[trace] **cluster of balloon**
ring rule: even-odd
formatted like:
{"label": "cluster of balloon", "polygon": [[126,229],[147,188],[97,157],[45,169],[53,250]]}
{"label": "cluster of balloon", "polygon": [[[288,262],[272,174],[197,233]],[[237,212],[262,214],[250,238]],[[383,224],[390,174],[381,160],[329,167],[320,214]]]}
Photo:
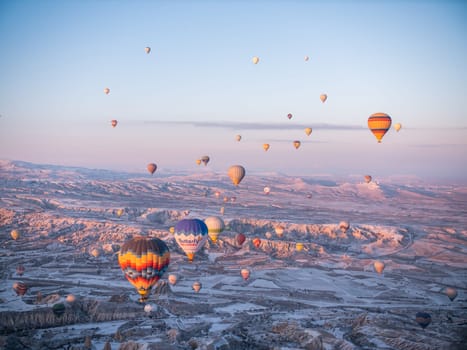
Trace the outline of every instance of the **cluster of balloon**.
{"label": "cluster of balloon", "polygon": [[379,143],[381,143],[381,141],[384,136],[387,132],[391,126],[392,121],[390,116],[385,113],[382,113],[378,112],[380,113],[375,113],[371,115],[368,119],[368,127],[370,130],[374,135]]}
{"label": "cluster of balloon", "polygon": [[170,253],[166,244],[161,240],[157,238],[146,238],[138,236],[131,239],[123,244],[118,255],[118,262],[127,279],[137,290],[140,296],[140,302],[144,302],[148,297],[152,288],[162,276],[169,266],[170,258]]}
{"label": "cluster of balloon", "polygon": [[20,236],[20,232],[18,230],[14,229],[15,230],[12,230],[10,234],[13,240],[17,240]]}
{"label": "cluster of balloon", "polygon": [[293,144],[296,150],[297,149],[300,147],[301,143],[300,141],[296,140],[292,142],[294,143]]}
{"label": "cluster of balloon", "polygon": [[284,228],[281,226],[276,226],[275,229],[275,233],[276,233],[278,237],[282,237],[284,233]]}
{"label": "cluster of balloon", "polygon": [[151,48],[149,47],[145,47],[145,51],[147,55],[148,54],[151,52]]}
{"label": "cluster of balloon", "polygon": [[257,64],[259,61],[259,57],[255,56],[252,58],[252,62],[255,64]]}
{"label": "cluster of balloon", "polygon": [[250,275],[250,271],[247,269],[245,268],[240,271],[242,277],[245,281],[249,279]]}
{"label": "cluster of balloon", "polygon": [[111,125],[114,129],[117,125],[118,123],[118,121],[114,119],[112,120],[111,121]]}
{"label": "cluster of balloon", "polygon": [[324,103],[327,99],[327,94],[321,94],[320,97],[321,102]]}
{"label": "cluster of balloon", "polygon": [[108,88],[104,88],[104,92],[107,96],[110,92],[110,89]]}
{"label": "cluster of balloon", "polygon": [[177,277],[178,276],[174,274],[170,274],[168,277],[168,281],[171,285],[175,285],[176,284],[178,279]]}
{"label": "cluster of balloon", "polygon": [[415,321],[424,329],[431,323],[431,315],[425,312],[417,312]]}
{"label": "cluster of balloon", "polygon": [[394,125],[394,129],[398,132],[402,127],[403,126],[399,123],[397,123]]}
{"label": "cluster of balloon", "polygon": [[55,316],[60,317],[65,313],[66,309],[65,305],[63,303],[53,304],[52,310]]}
{"label": "cluster of balloon", "polygon": [[364,177],[365,183],[370,183],[372,179],[372,176],[368,175],[365,175]]}
{"label": "cluster of balloon", "polygon": [[22,276],[23,275],[25,271],[25,267],[22,265],[18,265],[16,268],[16,273],[18,276]]}
{"label": "cluster of balloon", "polygon": [[349,222],[345,221],[341,221],[339,224],[339,228],[344,234],[350,227],[350,226]]}
{"label": "cluster of balloon", "polygon": [[233,184],[236,186],[241,182],[244,177],[246,173],[245,169],[243,166],[239,165],[234,165],[228,168],[228,175],[230,178]]}
{"label": "cluster of balloon", "polygon": [[241,141],[242,137],[241,135],[236,135],[235,139],[236,137],[236,141],[239,141],[237,142]]}
{"label": "cluster of balloon", "polygon": [[252,242],[255,247],[258,248],[260,247],[261,243],[261,239],[257,237],[255,237]]}
{"label": "cluster of balloon", "polygon": [[218,235],[225,229],[225,225],[223,219],[217,216],[213,216],[206,218],[204,221],[208,229],[208,234],[213,243],[217,243]]}
{"label": "cluster of balloon", "polygon": [[269,151],[267,150],[271,147],[270,146],[268,143],[266,143],[262,145],[264,146],[263,147],[264,151]]}
{"label": "cluster of balloon", "polygon": [[22,296],[26,293],[28,289],[27,285],[23,282],[19,281],[20,282],[15,282],[13,285],[13,289],[16,293],[18,296]]}
{"label": "cluster of balloon", "polygon": [[382,274],[385,267],[385,266],[384,262],[378,260],[376,261],[375,261],[373,265],[374,265],[374,269],[378,274]]}
{"label": "cluster of balloon", "polygon": [[242,246],[246,239],[246,236],[242,233],[238,233],[235,238],[238,245],[241,246]]}
{"label": "cluster of balloon", "polygon": [[451,287],[446,287],[444,291],[444,292],[448,297],[451,301],[454,301],[456,298],[458,294],[456,289]]}
{"label": "cluster of balloon", "polygon": [[210,157],[208,156],[204,156],[202,158],[201,156],[201,161],[206,167],[209,161],[210,161]]}
{"label": "cluster of balloon", "polygon": [[196,253],[204,246],[208,238],[208,228],[206,224],[201,220],[197,219],[183,219],[175,225],[175,230],[174,237],[177,243],[187,256],[189,262],[192,262],[194,258]]}
{"label": "cluster of balloon", "polygon": [[304,129],[306,135],[309,136],[310,136],[310,135],[312,132],[312,128],[308,127]]}
{"label": "cluster of balloon", "polygon": [[193,283],[192,288],[196,293],[198,293],[202,287],[202,284],[198,281],[197,281]]}
{"label": "cluster of balloon", "polygon": [[303,243],[299,242],[297,243],[296,244],[296,249],[298,252],[302,251],[304,247]]}
{"label": "cluster of balloon", "polygon": [[154,163],[150,163],[147,165],[147,169],[151,175],[154,174],[154,173],[157,169],[157,165]]}
{"label": "cluster of balloon", "polygon": [[287,116],[288,119],[290,120],[293,116],[290,112]]}
{"label": "cluster of balloon", "polygon": [[269,195],[271,190],[269,186],[265,186],[263,190],[266,195]]}

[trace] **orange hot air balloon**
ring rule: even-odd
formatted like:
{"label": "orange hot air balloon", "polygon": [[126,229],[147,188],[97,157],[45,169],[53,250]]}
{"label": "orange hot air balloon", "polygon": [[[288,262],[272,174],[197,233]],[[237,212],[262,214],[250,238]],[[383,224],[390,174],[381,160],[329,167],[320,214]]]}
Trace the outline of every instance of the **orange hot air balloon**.
{"label": "orange hot air balloon", "polygon": [[278,237],[282,237],[284,233],[284,228],[282,226],[278,226],[276,227],[275,228],[275,233],[276,233]]}
{"label": "orange hot air balloon", "polygon": [[382,274],[383,270],[384,270],[385,266],[384,262],[378,260],[374,262],[374,269],[378,274]]}
{"label": "orange hot air balloon", "polygon": [[10,234],[13,239],[13,240],[17,240],[20,236],[20,234],[18,230],[14,229],[15,230],[12,230]]}
{"label": "orange hot air balloon", "polygon": [[157,238],[152,238],[136,237],[124,243],[118,255],[118,262],[127,279],[137,290],[140,295],[140,302],[144,302],[148,297],[152,288],[162,276],[167,269],[170,261],[170,253],[166,244],[161,240]]}
{"label": "orange hot air balloon", "polygon": [[13,284],[13,288],[16,293],[18,296],[22,296],[26,293],[28,289],[27,285],[23,282],[19,281],[20,282],[16,282]]}
{"label": "orange hot air balloon", "polygon": [[111,123],[112,127],[116,128],[115,127],[117,126],[118,122],[118,121],[114,119],[110,121],[112,122]]}
{"label": "orange hot air balloon", "polygon": [[384,113],[373,113],[368,119],[368,127],[370,130],[374,135],[379,143],[381,143],[381,141],[384,136],[390,128],[391,126],[392,121],[390,116]]}
{"label": "orange hot air balloon", "polygon": [[261,239],[257,237],[255,238],[254,238],[252,242],[256,248],[259,248],[261,244]]}
{"label": "orange hot air balloon", "polygon": [[365,174],[364,179],[366,183],[370,183],[372,179],[372,176],[368,175],[366,175]]}
{"label": "orange hot air balloon", "polygon": [[263,148],[265,151],[269,151],[267,150],[271,147],[270,146],[268,143],[266,143],[264,145],[263,143]]}
{"label": "orange hot air balloon", "polygon": [[244,177],[246,172],[244,167],[239,165],[232,165],[228,170],[228,175],[230,178],[233,184],[236,186],[241,182]]}
{"label": "orange hot air balloon", "polygon": [[249,276],[250,276],[250,272],[249,270],[245,268],[246,269],[243,269],[240,271],[241,275],[244,280],[248,280]]}
{"label": "orange hot air balloon", "polygon": [[239,141],[237,142],[241,141],[242,136],[240,135],[236,135],[235,139],[236,137],[236,141]]}
{"label": "orange hot air balloon", "polygon": [[403,126],[399,123],[397,123],[394,125],[394,129],[398,132],[402,127]]}
{"label": "orange hot air balloon", "polygon": [[301,143],[300,141],[296,140],[292,142],[294,143],[293,144],[296,149],[298,149],[300,147]]}
{"label": "orange hot air balloon", "polygon": [[458,294],[456,289],[452,287],[446,287],[444,291],[444,293],[448,296],[451,301],[454,301],[456,298]]}
{"label": "orange hot air balloon", "polygon": [[290,112],[287,116],[289,120],[293,117],[293,116]]}
{"label": "orange hot air balloon", "polygon": [[157,165],[155,163],[151,163],[147,165],[147,169],[151,174],[155,174],[154,173],[157,169]]}
{"label": "orange hot air balloon", "polygon": [[302,251],[304,247],[303,243],[299,242],[297,243],[296,244],[296,250],[298,251]]}
{"label": "orange hot air balloon", "polygon": [[312,132],[312,128],[308,127],[304,129],[305,132],[308,137]]}
{"label": "orange hot air balloon", "polygon": [[320,100],[322,101],[323,104],[327,99],[327,95],[325,94],[321,94],[320,96]]}

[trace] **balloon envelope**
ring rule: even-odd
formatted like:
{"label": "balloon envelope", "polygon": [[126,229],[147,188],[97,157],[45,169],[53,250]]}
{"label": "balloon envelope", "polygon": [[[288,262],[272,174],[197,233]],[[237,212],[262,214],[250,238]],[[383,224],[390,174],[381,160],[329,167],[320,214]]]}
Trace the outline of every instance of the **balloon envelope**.
{"label": "balloon envelope", "polygon": [[374,262],[374,269],[378,274],[382,274],[383,270],[384,270],[385,266],[384,262],[378,260]]}
{"label": "balloon envelope", "polygon": [[456,298],[458,294],[456,289],[451,287],[446,287],[444,291],[447,296],[448,296],[451,301],[454,301]]}
{"label": "balloon envelope", "polygon": [[245,171],[244,167],[240,165],[232,165],[228,170],[228,175],[230,178],[233,184],[236,186],[241,182],[244,177],[246,172]]}
{"label": "balloon envelope", "polygon": [[155,174],[154,173],[157,169],[157,165],[155,163],[151,163],[147,165],[147,169],[151,174]]}
{"label": "balloon envelope", "polygon": [[270,147],[271,146],[267,143],[264,143],[266,144],[263,144],[263,148],[266,152]]}
{"label": "balloon envelope", "polygon": [[299,242],[297,243],[296,244],[296,250],[298,251],[302,251],[304,247],[303,243]]}
{"label": "balloon envelope", "polygon": [[137,290],[141,297],[140,301],[146,300],[150,293],[151,289],[162,276],[169,266],[170,258],[170,253],[166,244],[161,240],[157,238],[152,238],[136,237],[129,240],[123,244],[118,255],[118,262],[127,279]]}
{"label": "balloon envelope", "polygon": [[245,268],[246,269],[242,269],[240,273],[244,280],[248,280],[249,276],[250,276],[250,272],[249,270]]}
{"label": "balloon envelope", "polygon": [[312,128],[308,127],[304,129],[307,136],[309,136],[312,132]]}
{"label": "balloon envelope", "polygon": [[201,160],[204,165],[207,166],[208,162],[210,161],[210,157],[208,156],[204,156],[200,158],[202,159]]}
{"label": "balloon envelope", "polygon": [[193,283],[192,288],[197,294],[202,287],[202,284],[199,282],[197,281]]}
{"label": "balloon envelope", "polygon": [[416,321],[423,329],[427,327],[431,322],[431,315],[425,312],[417,312],[416,317]]}
{"label": "balloon envelope", "polygon": [[370,183],[372,179],[372,176],[368,175],[366,175],[365,174],[364,179],[366,183]]}
{"label": "balloon envelope", "polygon": [[217,242],[218,235],[224,230],[225,226],[223,219],[217,216],[213,216],[206,218],[204,221],[208,229],[208,234],[212,241],[215,243]]}
{"label": "balloon envelope", "polygon": [[300,141],[296,140],[292,142],[294,143],[293,144],[296,149],[298,149],[300,147],[301,143]]}
{"label": "balloon envelope", "polygon": [[246,236],[242,233],[238,233],[236,236],[236,240],[237,244],[241,246],[245,241],[246,240]]}
{"label": "balloon envelope", "polygon": [[402,127],[403,126],[399,123],[397,123],[394,125],[394,129],[398,132]]}
{"label": "balloon envelope", "polygon": [[110,89],[108,88],[104,88],[104,93],[108,95],[110,93]]}
{"label": "balloon envelope", "polygon": [[349,229],[350,225],[347,221],[341,221],[339,224],[339,228],[342,232],[346,233],[345,232]]}
{"label": "balloon envelope", "polygon": [[117,127],[118,121],[114,119],[115,120],[111,120],[111,124],[113,128],[114,127],[115,129],[116,125]]}
{"label": "balloon envelope", "polygon": [[252,62],[255,64],[257,64],[259,61],[259,57],[255,56],[252,58]]}
{"label": "balloon envelope", "polygon": [[252,242],[256,248],[259,248],[261,244],[261,239],[257,237],[255,238],[254,238]]}
{"label": "balloon envelope", "polygon": [[65,305],[63,303],[59,303],[54,305],[53,304],[52,310],[55,316],[60,317],[65,313],[66,309]]}
{"label": "balloon envelope", "polygon": [[289,120],[293,117],[293,116],[290,112],[287,116]]}
{"label": "balloon envelope", "polygon": [[184,219],[175,224],[175,231],[174,236],[177,243],[187,256],[189,261],[192,262],[196,253],[204,246],[208,237],[208,228],[206,224],[201,220],[197,219]]}
{"label": "balloon envelope", "polygon": [[321,94],[320,96],[320,100],[322,101],[323,104],[327,99],[327,95],[325,94]]}
{"label": "balloon envelope", "polygon": [[269,188],[271,187],[265,186],[267,187],[264,187],[263,191],[267,196],[269,194],[271,189]]}
{"label": "balloon envelope", "polygon": [[177,281],[178,278],[177,277],[175,274],[171,274],[168,276],[168,280],[171,285],[175,285]]}
{"label": "balloon envelope", "polygon": [[13,285],[13,289],[16,293],[18,296],[22,296],[27,292],[28,288],[28,287],[24,282],[18,281],[20,282],[15,282]]}
{"label": "balloon envelope", "polygon": [[387,132],[391,126],[392,121],[390,116],[384,113],[373,113],[368,119],[368,127],[370,130],[374,135],[379,143],[381,143],[381,141],[384,136]]}
{"label": "balloon envelope", "polygon": [[242,137],[240,136],[242,135],[236,135],[235,139],[236,137],[236,141],[240,141]]}
{"label": "balloon envelope", "polygon": [[310,60],[309,59],[309,56],[305,56],[304,59],[306,61]]}
{"label": "balloon envelope", "polygon": [[151,48],[149,47],[145,47],[145,51],[148,55],[151,51]]}
{"label": "balloon envelope", "polygon": [[10,234],[12,238],[12,239],[17,240],[20,236],[20,234],[18,230],[14,229],[15,230],[12,230]]}

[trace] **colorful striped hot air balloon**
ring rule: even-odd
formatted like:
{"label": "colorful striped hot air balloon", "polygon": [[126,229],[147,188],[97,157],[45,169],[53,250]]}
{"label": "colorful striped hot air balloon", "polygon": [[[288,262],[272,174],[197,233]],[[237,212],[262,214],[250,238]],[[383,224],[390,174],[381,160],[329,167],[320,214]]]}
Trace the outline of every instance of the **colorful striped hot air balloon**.
{"label": "colorful striped hot air balloon", "polygon": [[217,216],[213,216],[206,218],[204,221],[206,225],[208,228],[208,234],[213,243],[217,242],[218,235],[224,230],[225,226],[223,219]]}
{"label": "colorful striped hot air balloon", "polygon": [[121,268],[129,282],[136,288],[141,297],[139,302],[144,302],[149,296],[151,289],[162,276],[167,269],[170,261],[170,253],[166,244],[161,240],[157,238],[153,238],[135,237],[123,244],[118,256],[118,261]]}
{"label": "colorful striped hot air balloon", "polygon": [[206,224],[200,219],[184,219],[175,224],[175,230],[174,237],[177,243],[187,256],[189,261],[192,262],[196,253],[204,246],[208,238],[208,228]]}
{"label": "colorful striped hot air balloon", "polygon": [[379,143],[381,143],[381,141],[384,136],[391,126],[392,121],[390,116],[384,113],[373,113],[368,119],[368,127],[370,130],[374,135]]}

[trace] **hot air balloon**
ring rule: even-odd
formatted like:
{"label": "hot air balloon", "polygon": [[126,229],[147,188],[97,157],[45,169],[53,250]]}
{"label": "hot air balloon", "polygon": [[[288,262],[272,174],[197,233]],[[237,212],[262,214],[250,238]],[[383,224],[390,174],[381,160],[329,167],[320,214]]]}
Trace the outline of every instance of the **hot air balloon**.
{"label": "hot air balloon", "polygon": [[197,159],[196,161],[197,165],[200,165],[201,163],[201,159]]}
{"label": "hot air balloon", "polygon": [[112,120],[111,121],[111,125],[114,129],[117,125],[118,123],[118,121],[114,119]]}
{"label": "hot air balloon", "polygon": [[288,119],[290,120],[293,116],[290,112],[287,116]]}
{"label": "hot air balloon", "polygon": [[17,240],[20,236],[20,232],[18,230],[14,229],[15,230],[12,230],[10,234],[13,240]]}
{"label": "hot air balloon", "polygon": [[310,60],[309,59],[309,56],[305,56],[304,59],[306,61]]}
{"label": "hot air balloon", "polygon": [[145,51],[148,55],[151,51],[151,48],[149,47],[145,47]]}
{"label": "hot air balloon", "polygon": [[275,233],[276,233],[278,237],[282,237],[284,233],[284,228],[281,226],[276,226],[275,229]]}
{"label": "hot air balloon", "polygon": [[176,224],[174,236],[177,243],[187,256],[189,261],[192,262],[196,253],[204,246],[208,237],[208,228],[205,223],[201,220],[197,219],[183,219]]}
{"label": "hot air balloon", "polygon": [[296,140],[292,142],[294,143],[293,144],[296,149],[298,149],[300,147],[301,143],[300,141]]}
{"label": "hot air balloon", "polygon": [[299,242],[297,243],[296,244],[296,250],[298,251],[302,251],[304,247],[303,243]]}
{"label": "hot air balloon", "polygon": [[266,144],[263,144],[263,148],[266,152],[270,147],[271,146],[267,143],[264,143]]}
{"label": "hot air balloon", "polygon": [[448,296],[451,301],[454,301],[456,298],[458,294],[456,289],[451,287],[446,287],[444,291],[444,293]]}
{"label": "hot air balloon", "polygon": [[431,315],[425,312],[417,312],[416,315],[416,321],[424,330],[431,322]]}
{"label": "hot air balloon", "polygon": [[28,287],[24,282],[18,281],[20,282],[15,282],[13,285],[13,289],[16,293],[18,296],[22,296],[27,292],[28,288]]}
{"label": "hot air balloon", "polygon": [[368,127],[370,130],[374,135],[380,144],[383,137],[389,129],[391,127],[391,123],[392,121],[390,116],[384,113],[373,113],[368,119]]}
{"label": "hot air balloon", "polygon": [[219,217],[216,216],[207,217],[204,221],[208,229],[208,234],[213,243],[217,242],[218,235],[224,230],[225,226],[224,221]]}
{"label": "hot air balloon", "polygon": [[271,190],[270,187],[266,186],[267,187],[264,187],[263,191],[266,195],[270,195],[269,194]]}
{"label": "hot air balloon", "polygon": [[255,56],[252,58],[252,62],[255,64],[257,64],[259,61],[259,57]]}
{"label": "hot air balloon", "polygon": [[192,288],[197,294],[202,287],[202,285],[199,281],[195,281],[192,286]]}
{"label": "hot air balloon", "polygon": [[245,171],[244,167],[239,165],[232,165],[228,170],[228,175],[230,178],[233,184],[236,186],[241,182],[244,177],[246,172]]}
{"label": "hot air balloon", "polygon": [[153,309],[153,308],[151,304],[147,304],[144,306],[144,310],[148,315]]}
{"label": "hot air balloon", "polygon": [[378,260],[374,262],[374,269],[378,274],[382,274],[383,270],[384,270],[385,266],[384,262]]}
{"label": "hot air balloon", "polygon": [[235,238],[237,243],[237,244],[241,246],[245,241],[246,240],[246,236],[242,233],[238,233]]}
{"label": "hot air balloon", "polygon": [[271,239],[272,237],[272,233],[268,231],[265,233],[265,237],[268,239]]}
{"label": "hot air balloon", "polygon": [[170,228],[169,226],[169,232],[173,234],[175,231],[175,227],[171,226]]}
{"label": "hot air balloon", "polygon": [[252,242],[256,248],[259,248],[261,244],[261,239],[257,237],[255,238],[254,238]]}
{"label": "hot air balloon", "polygon": [[124,213],[124,209],[118,209],[116,212],[116,216],[119,217],[121,217]]}
{"label": "hot air balloon", "polygon": [[53,304],[52,310],[55,316],[60,317],[65,313],[66,309],[65,305],[63,303]]}
{"label": "hot air balloon", "polygon": [[118,262],[127,279],[137,290],[140,295],[140,302],[144,302],[149,296],[151,289],[162,276],[167,269],[170,261],[170,253],[166,244],[161,240],[157,238],[146,238],[138,236],[131,239],[123,244],[118,255]]}
{"label": "hot air balloon", "polygon": [[16,274],[20,276],[22,276],[23,275],[25,271],[25,267],[22,265],[18,265],[16,268]]}
{"label": "hot air balloon", "polygon": [[236,137],[236,141],[240,141],[242,137],[241,135],[236,135],[235,139]]}
{"label": "hot air balloon", "polygon": [[347,221],[341,221],[339,224],[339,229],[344,233],[349,229],[350,225]]}
{"label": "hot air balloon", "polygon": [[320,96],[320,100],[322,101],[323,104],[327,99],[327,95],[325,94],[321,94]]}
{"label": "hot air balloon", "polygon": [[305,132],[308,137],[312,132],[312,128],[308,127],[304,129]]}
{"label": "hot air balloon", "polygon": [[76,301],[76,297],[72,294],[68,294],[70,295],[67,295],[66,300],[65,298],[66,302],[67,302],[71,304],[75,302]]}
{"label": "hot air balloon", "polygon": [[108,88],[104,88],[104,93],[108,95],[110,93],[110,89]]}
{"label": "hot air balloon", "polygon": [[98,258],[100,255],[100,250],[96,248],[92,248],[94,249],[91,249],[90,254],[91,255],[96,258]]}
{"label": "hot air balloon", "polygon": [[204,165],[207,166],[208,162],[210,161],[210,157],[208,156],[204,156],[200,158],[202,159],[201,160]]}
{"label": "hot air balloon", "polygon": [[245,268],[240,271],[241,275],[244,280],[248,280],[248,279],[250,275],[250,271],[247,269]]}
{"label": "hot air balloon", "polygon": [[312,193],[308,193],[307,196],[308,199],[311,199],[312,197]]}
{"label": "hot air balloon", "polygon": [[150,163],[147,165],[147,169],[151,174],[155,174],[154,173],[157,169],[157,165],[154,163]]}
{"label": "hot air balloon", "polygon": [[403,126],[399,123],[397,123],[394,125],[394,129],[398,132],[402,127]]}
{"label": "hot air balloon", "polygon": [[171,285],[175,285],[176,284],[178,279],[176,275],[175,274],[171,274],[168,276],[168,280]]}
{"label": "hot air balloon", "polygon": [[372,179],[372,176],[368,175],[366,175],[365,174],[364,179],[366,183],[370,183]]}

